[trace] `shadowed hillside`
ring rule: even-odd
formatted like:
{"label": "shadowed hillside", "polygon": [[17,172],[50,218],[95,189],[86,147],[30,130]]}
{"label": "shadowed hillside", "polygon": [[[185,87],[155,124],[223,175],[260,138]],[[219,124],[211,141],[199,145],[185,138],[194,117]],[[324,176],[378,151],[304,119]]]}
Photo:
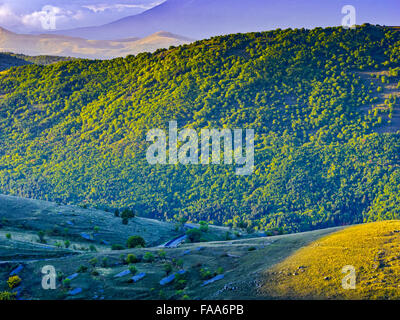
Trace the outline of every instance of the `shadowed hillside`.
{"label": "shadowed hillside", "polygon": [[6,52],[0,54],[0,71],[6,70],[12,67],[14,67],[31,64],[46,65],[62,61],[69,61],[73,59],[68,57],[46,56],[28,56],[20,54],[17,54]]}
{"label": "shadowed hillside", "polygon": [[[257,235],[238,235],[236,230],[211,226],[202,229],[203,237],[212,240],[226,240],[193,243],[184,242],[172,247],[160,245],[166,241],[174,238],[185,230],[175,230],[174,224],[136,217],[130,219],[128,225],[122,225],[120,217],[115,217],[111,212],[55,204],[48,202],[0,195],[0,300],[5,299],[6,293],[13,299],[86,299],[91,300],[120,299],[253,299],[259,296],[258,289],[262,283],[263,271],[284,259],[296,250],[321,237],[338,229],[328,229],[299,234],[268,237]],[[57,273],[56,290],[43,290],[41,286],[43,266],[54,266]],[[144,237],[146,247],[127,248],[125,244],[131,235]],[[19,281],[18,286],[11,288],[7,282],[11,279]],[[192,230],[198,226],[188,224],[186,230]],[[118,242],[120,247],[111,246]]]}

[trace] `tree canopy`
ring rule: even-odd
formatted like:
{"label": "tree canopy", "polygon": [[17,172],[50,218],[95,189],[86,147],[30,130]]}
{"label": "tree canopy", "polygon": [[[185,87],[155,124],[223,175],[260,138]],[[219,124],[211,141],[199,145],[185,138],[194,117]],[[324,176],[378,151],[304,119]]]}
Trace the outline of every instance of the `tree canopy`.
{"label": "tree canopy", "polygon": [[[347,30],[341,28],[291,29],[221,36],[174,48],[104,61],[74,60],[43,66],[34,64],[10,69],[7,73],[0,74],[0,192],[10,194],[73,203],[84,203],[102,207],[129,207],[138,215],[164,219],[187,218],[194,221],[246,226],[255,230],[301,231],[324,227],[400,217],[400,176],[399,165],[400,143],[395,120],[399,107],[400,31],[389,27],[365,25]],[[170,120],[177,120],[179,128],[250,128],[255,130],[255,170],[251,176],[235,176],[234,166],[212,165],[149,165],[146,161],[146,132],[153,128],[166,129]]]}

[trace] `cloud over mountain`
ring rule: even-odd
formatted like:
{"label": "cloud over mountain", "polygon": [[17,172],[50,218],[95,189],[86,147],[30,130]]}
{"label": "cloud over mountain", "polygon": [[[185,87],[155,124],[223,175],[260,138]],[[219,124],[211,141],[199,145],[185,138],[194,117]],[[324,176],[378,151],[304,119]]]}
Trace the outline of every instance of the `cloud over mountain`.
{"label": "cloud over mountain", "polygon": [[99,25],[116,20],[125,16],[138,14],[155,6],[161,3],[164,0],[120,0],[116,2],[109,0],[100,0],[96,1],[88,0],[57,0],[49,2],[48,0],[17,1],[13,0],[3,0],[0,4],[0,26],[4,27],[16,32],[22,32],[26,33],[35,32],[42,32],[46,31],[41,22],[46,15],[45,7],[52,7],[56,16],[57,29],[95,25]]}

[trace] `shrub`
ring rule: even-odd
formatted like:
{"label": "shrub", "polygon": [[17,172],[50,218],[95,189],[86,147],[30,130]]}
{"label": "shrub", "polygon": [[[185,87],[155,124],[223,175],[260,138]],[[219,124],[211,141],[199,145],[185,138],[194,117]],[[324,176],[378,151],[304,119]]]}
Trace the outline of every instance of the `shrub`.
{"label": "shrub", "polygon": [[137,273],[137,270],[136,266],[132,265],[130,267],[129,265],[129,270],[133,276],[134,275]]}
{"label": "shrub", "polygon": [[201,238],[202,234],[202,233],[199,229],[193,228],[195,229],[190,229],[186,231],[186,235],[187,235],[189,241],[193,243],[194,242],[199,242]]}
{"label": "shrub", "polygon": [[146,252],[144,256],[143,255],[143,260],[146,262],[153,262],[155,258],[154,259],[154,255],[150,252]]}
{"label": "shrub", "polygon": [[12,276],[8,279],[7,283],[10,289],[14,289],[16,287],[20,284],[22,280],[21,279],[17,274],[16,276]]}
{"label": "shrub", "polygon": [[114,216],[117,217],[121,216],[120,215],[119,211],[117,208],[114,212]]}
{"label": "shrub", "polygon": [[11,239],[12,237],[10,233],[8,233],[5,235],[7,239]]}
{"label": "shrub", "polygon": [[64,241],[64,244],[65,248],[69,248],[70,246],[70,242],[71,241],[68,240]]}
{"label": "shrub", "polygon": [[166,254],[165,250],[162,250],[162,249],[157,252],[159,253],[157,253],[159,258],[161,259],[165,259],[166,255]]}
{"label": "shrub", "polygon": [[46,243],[46,242],[45,238],[44,240],[45,232],[41,230],[40,232],[39,230],[37,234],[39,238],[39,242],[42,243]]}
{"label": "shrub", "polygon": [[213,275],[211,271],[210,272],[207,268],[203,268],[201,269],[200,270],[200,275],[201,279],[205,280],[210,279],[214,276]]}
{"label": "shrub", "polygon": [[187,284],[187,280],[185,279],[185,275],[183,275],[177,274],[175,278],[174,285],[175,289],[178,290],[183,290],[185,288]]}
{"label": "shrub", "polygon": [[58,281],[62,281],[62,280],[64,277],[64,273],[60,271],[58,271],[57,274],[57,279]]}
{"label": "shrub", "polygon": [[136,263],[138,260],[136,256],[137,255],[132,254],[128,254],[125,261],[127,262],[125,263],[131,264]]}
{"label": "shrub", "polygon": [[99,274],[100,273],[96,270],[94,270],[90,273],[94,276],[98,276]]}
{"label": "shrub", "polygon": [[169,263],[165,263],[163,266],[163,268],[167,276],[172,272],[173,268],[171,264]]}
{"label": "shrub", "polygon": [[176,265],[179,267],[183,267],[184,262],[183,259],[179,259],[176,261]]}
{"label": "shrub", "polygon": [[127,242],[127,246],[128,248],[145,247],[146,245],[145,241],[142,237],[138,236],[132,236],[128,238]]}
{"label": "shrub", "polygon": [[135,212],[134,214],[133,210],[129,209],[124,209],[121,213],[121,218],[128,218],[126,219],[134,218],[135,216]]}
{"label": "shrub", "polygon": [[163,300],[167,299],[166,298],[166,295],[164,291],[161,289],[158,294],[160,299]]}
{"label": "shrub", "polygon": [[125,248],[123,245],[119,244],[113,244],[111,248],[113,250],[124,250]]}
{"label": "shrub", "polygon": [[102,259],[101,266],[103,267],[107,267],[108,265],[108,259],[109,258],[105,257]]}
{"label": "shrub", "polygon": [[184,294],[183,293],[184,291],[180,289],[179,289],[177,290],[176,290],[175,294],[176,296],[180,296]]}
{"label": "shrub", "polygon": [[88,269],[88,267],[83,265],[82,265],[78,268],[77,272],[79,273],[83,273],[87,271]]}
{"label": "shrub", "polygon": [[70,286],[71,280],[69,279],[64,279],[62,282],[62,283],[65,288],[69,288]]}
{"label": "shrub", "polygon": [[55,245],[57,248],[61,248],[62,246],[62,242],[58,241],[55,243]]}
{"label": "shrub", "polygon": [[93,259],[89,260],[89,263],[94,267],[97,265],[98,261],[98,259],[96,258],[91,258]]}
{"label": "shrub", "polygon": [[93,252],[96,252],[97,250],[97,249],[92,243],[89,247],[89,250]]}
{"label": "shrub", "polygon": [[208,223],[204,221],[200,221],[200,226],[199,228],[201,232],[208,232],[208,227],[209,229]]}
{"label": "shrub", "polygon": [[0,292],[0,301],[4,301],[15,300],[16,294],[16,293],[4,291],[5,292]]}

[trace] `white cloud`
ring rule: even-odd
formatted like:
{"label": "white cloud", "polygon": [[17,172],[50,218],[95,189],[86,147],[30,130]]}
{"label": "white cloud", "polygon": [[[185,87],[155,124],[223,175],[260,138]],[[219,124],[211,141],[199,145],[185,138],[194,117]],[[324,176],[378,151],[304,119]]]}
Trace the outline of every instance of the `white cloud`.
{"label": "white cloud", "polygon": [[[153,7],[165,1],[161,0],[119,0],[117,4],[111,0],[99,0],[99,2],[91,0],[53,0],[51,6],[56,17],[56,29],[66,29],[85,26],[97,25],[114,21],[129,15],[137,14]],[[43,27],[43,19],[48,18],[46,11],[42,8],[51,1],[45,0],[0,0],[0,27],[4,27],[16,32],[24,33],[29,32],[37,32],[46,31]]]}
{"label": "white cloud", "polygon": [[14,13],[11,8],[8,4],[2,4],[4,5],[0,5],[0,20],[2,23],[7,24],[14,23],[19,20],[17,15],[15,14]]}

